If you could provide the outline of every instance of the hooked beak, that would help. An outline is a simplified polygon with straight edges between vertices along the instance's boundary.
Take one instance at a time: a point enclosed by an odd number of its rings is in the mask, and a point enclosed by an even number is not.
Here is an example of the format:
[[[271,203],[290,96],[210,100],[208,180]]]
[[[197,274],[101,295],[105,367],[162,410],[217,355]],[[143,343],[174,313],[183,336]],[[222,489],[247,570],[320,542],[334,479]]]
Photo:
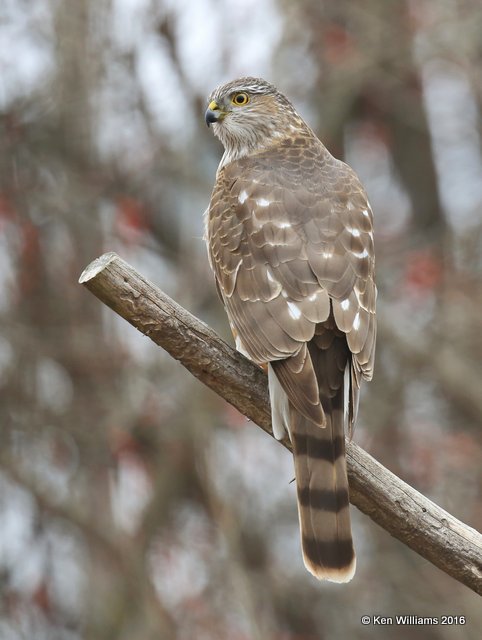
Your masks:
[[[226,114],[223,112],[215,101],[211,101],[205,113],[205,121],[208,127],[212,124],[217,122],[223,119]]]

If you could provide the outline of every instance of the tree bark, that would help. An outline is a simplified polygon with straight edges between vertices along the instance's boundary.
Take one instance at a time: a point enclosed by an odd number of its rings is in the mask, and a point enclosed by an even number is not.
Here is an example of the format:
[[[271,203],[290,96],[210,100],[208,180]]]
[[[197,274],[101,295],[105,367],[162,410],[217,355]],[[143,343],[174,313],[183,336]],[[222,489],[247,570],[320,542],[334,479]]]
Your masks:
[[[263,371],[220,339],[215,332],[167,296],[114,253],[107,253],[92,262],[84,271],[79,280],[89,291],[140,331],[166,350],[195,376],[272,436],[267,380]],[[475,530],[463,523],[418,492],[384,467],[355,443],[347,441],[347,459],[351,502],[392,535],[445,572],[482,596],[482,536]],[[282,444],[291,451],[289,439],[283,439]]]

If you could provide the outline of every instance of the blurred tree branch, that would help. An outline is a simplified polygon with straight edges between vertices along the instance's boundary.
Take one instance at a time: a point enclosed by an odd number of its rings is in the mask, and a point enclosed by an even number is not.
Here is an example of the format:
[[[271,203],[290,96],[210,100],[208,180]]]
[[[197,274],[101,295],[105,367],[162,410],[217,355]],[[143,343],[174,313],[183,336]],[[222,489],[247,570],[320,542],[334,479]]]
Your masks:
[[[136,607],[144,617],[154,619],[157,627],[170,638],[175,638],[175,622],[160,601],[145,566],[144,550],[137,545],[133,545],[119,532],[113,533],[91,518],[84,507],[71,498],[69,501],[62,502],[52,497],[31,472],[27,471],[21,463],[1,454],[0,459],[2,472],[13,482],[27,491],[34,499],[39,509],[51,518],[60,520],[82,533],[98,561],[102,560],[120,579],[116,582],[120,587],[117,594],[111,593],[112,600],[117,596],[119,608]]]
[[[397,320],[387,312],[381,313],[377,312],[380,329],[378,336],[389,343],[399,359],[407,362],[415,369],[430,369],[432,376],[447,397],[451,399],[464,414],[478,424],[482,415],[482,397],[480,393],[479,373],[465,360],[465,362],[455,348],[449,344],[444,344],[439,341],[437,345],[425,344],[417,336],[411,335],[408,340],[401,331],[397,330]]]
[[[195,376],[225,399],[272,436],[267,384],[264,372],[220,339],[216,333],[155,287],[115,253],[107,253],[90,264],[83,272],[79,281],[104,303],[177,359]],[[352,503],[396,538],[457,580],[482,596],[482,536],[422,495],[384,467],[353,442],[347,442],[347,457]],[[291,449],[290,441],[286,439],[281,442],[286,448]]]

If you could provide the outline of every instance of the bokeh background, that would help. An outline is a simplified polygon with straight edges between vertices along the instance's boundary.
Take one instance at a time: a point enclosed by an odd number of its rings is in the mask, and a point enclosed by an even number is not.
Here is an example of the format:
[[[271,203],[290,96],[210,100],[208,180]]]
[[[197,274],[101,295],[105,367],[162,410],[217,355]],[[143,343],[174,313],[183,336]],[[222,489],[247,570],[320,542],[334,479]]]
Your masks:
[[[290,454],[203,386],[170,357],[120,319],[76,283],[83,268],[101,253],[113,250],[227,339],[231,340],[206,259],[202,223],[222,149],[202,121],[206,97],[217,84],[242,75],[266,76],[288,95],[334,155],[346,159],[363,178],[375,213],[380,325],[375,379],[363,392],[356,441],[406,481],[471,526],[481,528],[482,312],[482,8],[479,0],[363,0],[74,0],[1,0],[0,21],[0,640],[189,640],[304,640],[350,638],[480,638],[482,610],[477,596],[401,544],[353,509],[359,571],[350,585],[319,584],[302,567]],[[466,626],[362,627],[362,614],[465,615]]]

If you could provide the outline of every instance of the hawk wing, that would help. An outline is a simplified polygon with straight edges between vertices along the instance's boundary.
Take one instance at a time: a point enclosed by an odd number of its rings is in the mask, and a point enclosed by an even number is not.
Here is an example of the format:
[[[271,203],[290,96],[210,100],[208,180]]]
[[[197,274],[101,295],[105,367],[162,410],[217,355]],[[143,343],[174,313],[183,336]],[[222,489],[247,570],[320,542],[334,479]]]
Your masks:
[[[237,342],[238,348],[259,364],[274,362],[278,379],[293,405],[306,417],[322,426],[325,422],[311,357],[306,345],[312,340],[321,347],[332,339],[334,326],[345,335],[351,358],[350,426],[355,420],[361,378],[372,379],[376,331],[375,313],[376,289],[374,278],[373,216],[364,190],[357,176],[346,164],[333,158],[315,136],[284,141],[277,146],[276,151],[264,152],[235,161],[220,169],[212,196],[207,219],[207,235],[210,259]]]

